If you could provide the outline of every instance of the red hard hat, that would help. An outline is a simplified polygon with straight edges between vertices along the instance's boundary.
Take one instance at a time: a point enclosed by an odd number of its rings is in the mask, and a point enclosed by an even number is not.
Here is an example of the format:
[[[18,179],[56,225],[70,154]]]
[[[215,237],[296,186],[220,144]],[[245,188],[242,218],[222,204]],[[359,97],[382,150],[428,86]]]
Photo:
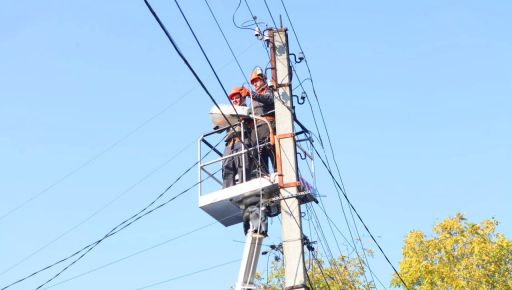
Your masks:
[[[243,87],[233,87],[228,95],[228,97],[231,101],[237,94],[239,94],[243,97],[245,97],[248,95],[245,95],[241,92],[244,90],[248,90]]]

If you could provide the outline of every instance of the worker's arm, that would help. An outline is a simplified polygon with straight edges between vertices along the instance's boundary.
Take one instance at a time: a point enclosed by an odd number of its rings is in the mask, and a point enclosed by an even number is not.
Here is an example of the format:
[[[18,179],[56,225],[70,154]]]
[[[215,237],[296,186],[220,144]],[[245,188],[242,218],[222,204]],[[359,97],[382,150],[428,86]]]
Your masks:
[[[269,90],[264,93],[261,94],[256,92],[252,92],[252,99],[261,103],[266,104],[274,104],[274,96],[272,91]]]

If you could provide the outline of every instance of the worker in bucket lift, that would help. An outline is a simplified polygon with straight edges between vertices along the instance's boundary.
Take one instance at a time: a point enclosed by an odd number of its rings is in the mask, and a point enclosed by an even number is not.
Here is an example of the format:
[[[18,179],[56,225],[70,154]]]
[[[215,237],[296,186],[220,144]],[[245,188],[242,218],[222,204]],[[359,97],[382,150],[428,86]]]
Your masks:
[[[266,82],[266,77],[261,68],[257,67],[251,74],[250,78],[250,82],[254,90],[251,94],[251,100],[254,110],[253,114],[259,117],[264,117],[269,122],[272,129],[275,133],[274,93],[273,89],[268,86]],[[275,150],[273,145],[269,144],[261,147],[257,150],[251,151],[255,153],[253,159],[258,161],[256,166],[254,166],[255,170],[251,173],[253,177],[257,177],[260,173],[265,175],[269,175],[268,162],[269,158],[275,173]],[[271,131],[267,123],[262,120],[256,120],[256,128],[251,131],[251,140],[253,146],[269,143]]]
[[[254,110],[253,115],[265,118],[270,124],[270,128],[266,121],[255,119],[255,126],[251,132],[251,141],[253,148],[260,144],[259,150],[251,150],[251,158],[254,162],[253,170],[251,174],[253,178],[257,177],[261,174],[265,175],[269,175],[268,160],[270,159],[275,172],[275,162],[274,157],[275,155],[273,145],[270,144],[262,145],[270,141],[270,135],[275,131],[274,102],[273,90],[266,84],[266,77],[261,68],[258,67],[251,73],[250,82],[254,90],[251,93],[251,98],[252,106]],[[268,223],[268,208],[261,204],[260,196],[251,196],[244,200],[242,206],[243,229],[245,234],[252,233],[262,234],[266,236]],[[252,125],[254,124],[251,120]]]
[[[226,188],[235,185],[237,182],[237,176],[239,183],[243,181],[243,177],[245,173],[246,180],[250,180],[250,158],[248,158],[248,154],[242,154],[230,157],[223,159],[222,164],[223,188]],[[233,125],[233,127],[229,128],[226,134],[225,139],[226,145],[223,156],[227,156],[241,151],[244,149],[248,150],[250,146],[249,138],[249,134],[247,126],[244,126],[244,131],[245,141],[243,144],[241,133],[242,126],[238,123]],[[235,87],[229,93],[228,97],[234,106],[246,106],[246,98],[249,94],[249,91],[243,87]],[[242,123],[244,120],[240,120]]]

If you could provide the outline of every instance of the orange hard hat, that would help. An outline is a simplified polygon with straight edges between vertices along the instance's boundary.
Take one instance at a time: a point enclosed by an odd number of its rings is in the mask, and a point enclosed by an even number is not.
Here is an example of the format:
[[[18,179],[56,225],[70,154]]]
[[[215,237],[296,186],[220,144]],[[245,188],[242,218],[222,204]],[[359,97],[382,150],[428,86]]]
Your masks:
[[[264,81],[264,76],[263,72],[261,68],[258,67],[251,73],[250,82],[252,85],[253,83],[256,79],[260,79]]]
[[[239,94],[243,97],[246,97],[247,95],[248,94],[244,95],[244,90],[248,92],[244,87],[233,87],[228,95],[228,97],[231,101],[237,94]]]

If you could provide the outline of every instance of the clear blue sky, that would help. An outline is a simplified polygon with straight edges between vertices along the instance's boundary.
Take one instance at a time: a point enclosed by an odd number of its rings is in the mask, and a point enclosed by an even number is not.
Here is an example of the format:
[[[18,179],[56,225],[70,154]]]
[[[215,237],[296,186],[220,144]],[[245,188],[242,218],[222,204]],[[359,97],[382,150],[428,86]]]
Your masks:
[[[105,234],[108,230],[143,207],[171,183],[187,167],[197,159],[196,139],[211,126],[206,112],[213,106],[164,36],[142,1],[18,1],[4,2],[0,7],[0,217],[0,287],[64,257]],[[349,197],[396,267],[399,263],[404,236],[413,228],[429,232],[435,223],[460,211],[474,222],[493,217],[502,222],[498,230],[512,239],[512,214],[510,210],[512,187],[512,40],[510,36],[512,3],[508,1],[285,1],[309,63]],[[240,225],[228,228],[215,224],[51,289],[135,289],[241,258],[243,234]],[[197,190],[193,190],[103,243],[54,282],[59,282],[214,222],[197,207]],[[203,1],[181,1],[183,8],[226,87],[243,84],[244,80]],[[226,101],[173,2],[154,0],[153,4],[180,47],[220,103]],[[247,76],[254,66],[267,64],[265,53],[251,31],[235,29],[231,19],[238,1],[210,1],[212,6]],[[228,289],[236,280],[238,262],[172,281],[147,289]],[[332,219],[347,233],[335,190],[317,161],[318,187]],[[388,285],[392,271],[378,252],[370,262],[379,279]],[[259,21],[273,25],[262,1],[248,0]],[[32,289],[50,277],[54,270],[37,276],[11,289]],[[198,180],[195,169],[169,193],[170,197]],[[314,128],[309,108],[301,105],[296,112],[308,127]],[[273,220],[268,244],[280,242],[279,220]],[[244,4],[235,19],[239,23],[251,18]],[[279,1],[268,1],[275,15],[284,14]],[[367,234],[359,227],[365,246],[377,250]],[[299,75],[303,80],[308,75],[304,65],[298,64]],[[299,52],[294,36],[290,33],[291,51]],[[338,237],[344,255],[349,247]],[[333,252],[338,254],[332,238],[328,239]],[[266,258],[261,259],[260,270],[265,271]],[[313,101],[310,84],[304,85]],[[35,195],[34,200],[12,211]],[[92,219],[85,219],[101,209]]]

